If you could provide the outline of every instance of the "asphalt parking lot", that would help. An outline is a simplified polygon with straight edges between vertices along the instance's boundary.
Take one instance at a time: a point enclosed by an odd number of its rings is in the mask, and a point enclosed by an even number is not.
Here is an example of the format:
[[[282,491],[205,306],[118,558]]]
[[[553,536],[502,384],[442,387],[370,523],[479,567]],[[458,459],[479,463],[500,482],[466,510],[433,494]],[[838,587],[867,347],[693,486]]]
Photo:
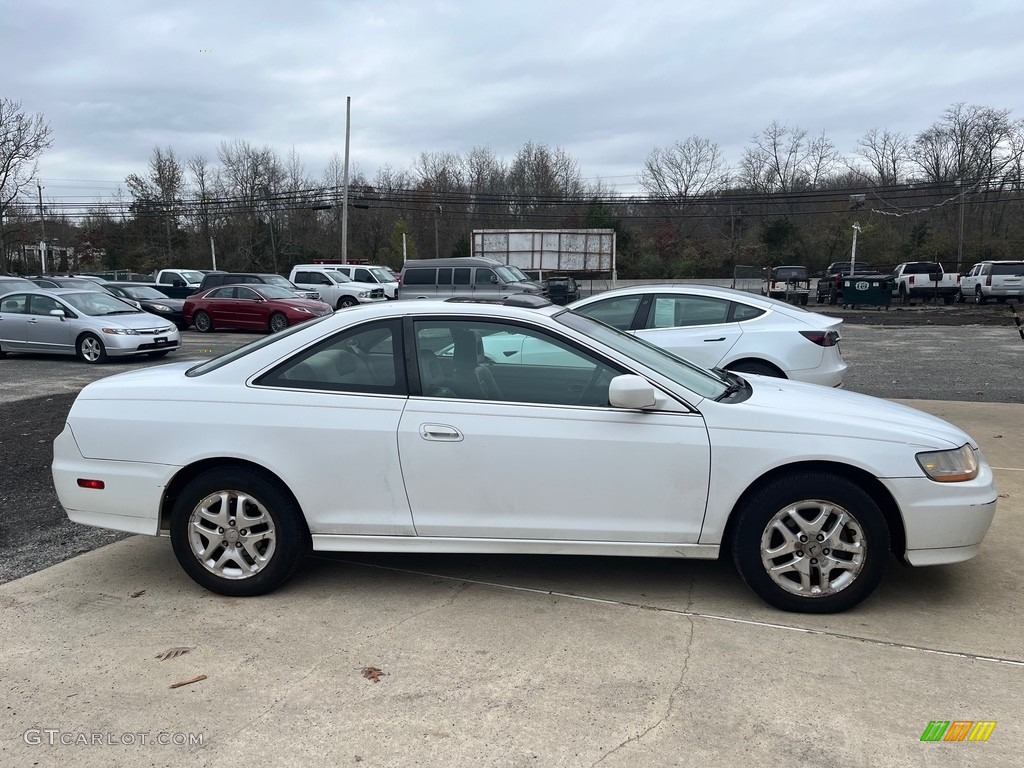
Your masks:
[[[331,764],[472,766],[608,765],[1017,766],[1024,741],[1024,609],[1018,562],[1024,539],[1024,413],[1020,382],[1024,344],[1012,326],[892,327],[847,323],[843,343],[850,389],[895,398],[924,398],[910,403],[963,426],[980,442],[1001,487],[1000,511],[978,558],[956,566],[909,570],[893,562],[879,592],[856,610],[836,616],[797,616],[775,612],[750,595],[728,563],[599,558],[401,556],[317,557],[284,589],[261,599],[239,600],[204,593],[179,570],[167,541],[134,536],[100,548],[82,542],[83,527],[68,524],[47,485],[50,431],[58,430],[75,391],[91,378],[148,363],[129,362],[94,368],[71,361],[10,357],[0,363],[0,418],[18,428],[0,446],[9,477],[0,481],[0,562],[10,563],[32,547],[33,529],[54,546],[37,562],[22,561],[0,589],[1,656],[8,723],[0,731],[0,765],[216,764],[259,760],[277,765]],[[937,720],[998,722],[986,743],[922,743],[925,726]],[[186,333],[185,356],[207,357],[257,336]],[[174,646],[192,649],[162,662],[154,656]],[[170,684],[201,675],[207,679],[172,690]]]

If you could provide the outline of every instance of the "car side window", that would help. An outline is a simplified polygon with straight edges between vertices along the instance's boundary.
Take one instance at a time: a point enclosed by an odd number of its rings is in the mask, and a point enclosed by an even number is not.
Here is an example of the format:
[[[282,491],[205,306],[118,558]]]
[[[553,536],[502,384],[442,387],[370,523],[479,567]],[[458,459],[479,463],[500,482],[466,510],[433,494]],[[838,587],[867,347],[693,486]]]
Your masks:
[[[235,297],[235,287],[226,287],[217,289],[208,294],[206,298],[217,299],[227,299]]]
[[[475,283],[477,285],[490,285],[498,280],[494,271],[488,268],[476,268]]]
[[[29,301],[29,314],[36,315],[47,315],[54,310],[66,310],[63,306],[51,297],[39,295],[32,295]]]
[[[355,269],[355,273],[354,280],[362,282],[377,282],[372,276],[366,269],[362,268]]]
[[[402,281],[404,285],[432,285],[436,283],[437,271],[435,268],[412,268],[406,270],[403,274],[403,280]]]
[[[716,297],[672,295],[660,295],[655,297],[647,327],[656,328],[696,326],[727,322],[730,302]],[[659,320],[665,323],[659,325]]]
[[[470,285],[471,269],[466,267],[458,267],[453,269],[453,285]]]
[[[22,314],[26,312],[27,306],[27,296],[24,294],[17,294],[6,297],[0,301],[0,313],[7,313]]]
[[[253,301],[260,298],[258,294],[251,289],[243,287],[238,287],[234,289],[235,293],[235,298]]]
[[[434,319],[413,321],[419,392],[427,397],[487,400],[506,402],[573,406],[608,406],[608,388],[612,379],[623,371],[556,337],[535,329],[500,322]]]
[[[405,395],[405,389],[398,319],[362,325],[335,335],[289,360],[258,379],[255,384],[263,386],[309,389],[340,392]]]
[[[737,302],[732,302],[732,316],[731,320],[734,322],[741,322],[759,317],[766,313],[763,309],[749,305]]]
[[[611,298],[589,304],[576,310],[581,313],[624,331],[630,330],[633,320],[642,297],[638,295],[632,296]]]

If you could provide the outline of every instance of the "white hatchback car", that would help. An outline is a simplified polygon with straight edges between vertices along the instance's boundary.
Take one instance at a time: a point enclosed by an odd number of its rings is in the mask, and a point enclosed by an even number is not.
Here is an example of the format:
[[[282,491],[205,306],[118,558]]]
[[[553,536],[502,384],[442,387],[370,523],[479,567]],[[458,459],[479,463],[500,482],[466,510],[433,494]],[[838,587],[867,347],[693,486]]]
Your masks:
[[[175,325],[160,317],[143,311],[137,307],[104,291],[63,288],[48,290],[37,288],[33,291],[17,291],[0,296],[0,358],[9,352],[77,355],[85,363],[102,363],[109,357],[119,357],[144,355],[153,358],[163,357],[180,346],[180,333]]]
[[[847,365],[842,358],[839,345],[842,320],[811,312],[781,301],[727,288],[689,284],[638,285],[608,291],[571,303],[571,309],[642,337],[703,367],[786,378],[833,387],[841,386]]]
[[[998,496],[991,471],[971,437],[938,418],[876,398],[802,383],[707,371],[627,333],[534,297],[517,297],[504,305],[428,300],[359,306],[287,329],[209,361],[179,363],[106,377],[83,388],[54,444],[53,477],[60,501],[72,521],[142,534],[168,535],[181,566],[198,584],[225,595],[263,594],[287,580],[308,551],[578,554],[692,558],[731,556],[748,585],[766,601],[786,611],[829,612],[850,608],[876,589],[892,551],[912,565],[954,563],[974,557],[993,518]]]

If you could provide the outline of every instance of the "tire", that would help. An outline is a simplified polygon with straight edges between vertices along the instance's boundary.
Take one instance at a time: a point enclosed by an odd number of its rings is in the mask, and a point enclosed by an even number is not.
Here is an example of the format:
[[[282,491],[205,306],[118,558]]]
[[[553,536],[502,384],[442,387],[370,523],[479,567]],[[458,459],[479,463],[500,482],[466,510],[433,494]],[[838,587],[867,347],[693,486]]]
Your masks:
[[[975,291],[975,303],[979,305],[984,305],[987,303],[987,299],[984,295],[982,291],[981,286],[976,286]]]
[[[898,298],[902,304],[909,304],[910,299],[905,286],[900,284],[898,291]]]
[[[358,300],[351,296],[343,296],[337,301],[336,309],[344,309],[358,304]]]
[[[786,378],[782,372],[770,364],[754,360],[746,360],[726,366],[727,370],[737,373],[745,373],[778,378]]]
[[[174,552],[179,564],[196,583],[208,590],[222,595],[242,597],[264,594],[277,588],[292,576],[308,549],[308,538],[297,503],[275,482],[260,472],[244,468],[221,468],[207,471],[188,483],[175,501],[170,522],[170,535]],[[238,501],[245,498],[243,511],[238,509]]]
[[[275,312],[270,316],[268,324],[269,330],[272,333],[280,332],[289,326],[289,321],[286,315],[280,312]]]
[[[835,289],[830,287],[828,294],[828,299],[827,301],[828,305],[836,305],[838,300],[838,295]]]
[[[824,472],[801,472],[774,480],[758,490],[739,509],[732,543],[733,559],[740,574],[750,588],[767,603],[781,610],[808,613],[832,613],[846,610],[858,604],[874,591],[883,577],[889,556],[890,533],[882,512],[868,493],[849,479]],[[819,566],[823,561],[831,568],[826,572]]]
[[[956,303],[965,303],[966,298],[961,289],[958,288],[956,296]]]
[[[166,357],[170,350],[164,350],[158,351],[148,353],[148,357],[151,359],[160,359]]]
[[[107,354],[102,341],[98,336],[90,333],[85,333],[79,338],[76,344],[76,352],[79,359],[84,362],[91,364],[98,364],[107,361]]]
[[[193,324],[197,331],[203,333],[211,332],[214,329],[213,326],[212,320],[208,314],[203,311],[198,311],[193,318]]]

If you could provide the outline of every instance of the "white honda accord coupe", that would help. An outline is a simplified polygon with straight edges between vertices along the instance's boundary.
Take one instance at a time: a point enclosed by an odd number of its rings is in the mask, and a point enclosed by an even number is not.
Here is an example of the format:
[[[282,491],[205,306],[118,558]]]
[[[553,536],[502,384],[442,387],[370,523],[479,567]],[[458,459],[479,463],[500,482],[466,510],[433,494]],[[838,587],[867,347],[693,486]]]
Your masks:
[[[60,500],[72,521],[142,534],[167,535],[184,570],[203,587],[225,595],[251,596],[272,590],[289,578],[309,550],[471,553],[543,553],[689,558],[730,557],[751,589],[780,610],[836,612],[858,604],[878,586],[891,551],[913,566],[953,563],[974,557],[994,516],[997,494],[992,473],[973,439],[953,425],[912,409],[870,397],[793,381],[702,369],[630,334],[536,297],[516,297],[502,304],[421,301],[361,306],[308,322],[206,362],[185,362],[110,376],[82,389],[54,446],[53,476]]]
[[[569,304],[571,309],[642,337],[701,366],[791,379],[828,386],[841,386],[847,366],[840,353],[842,320],[806,310],[778,300],[726,288],[691,284],[658,284],[634,286],[607,291]]]

